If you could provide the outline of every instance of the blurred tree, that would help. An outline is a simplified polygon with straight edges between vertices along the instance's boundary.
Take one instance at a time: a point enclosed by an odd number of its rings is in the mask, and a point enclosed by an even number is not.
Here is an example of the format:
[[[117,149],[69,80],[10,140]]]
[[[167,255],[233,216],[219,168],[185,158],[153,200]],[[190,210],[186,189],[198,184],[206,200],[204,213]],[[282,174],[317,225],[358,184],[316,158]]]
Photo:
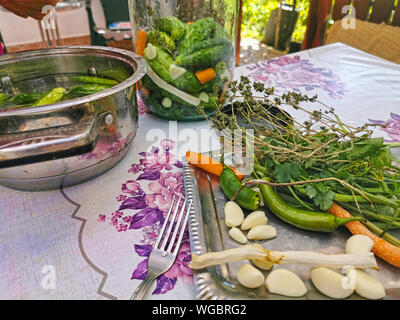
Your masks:
[[[251,0],[243,0],[242,37],[249,38],[262,39],[264,34],[265,27],[268,21],[271,10],[276,9],[279,5],[279,0],[261,0],[257,1]],[[300,9],[299,18],[297,22],[295,30],[292,37],[292,41],[303,42],[306,28],[309,5],[309,0],[297,0],[297,8]],[[285,1],[289,5],[293,3],[293,1]]]

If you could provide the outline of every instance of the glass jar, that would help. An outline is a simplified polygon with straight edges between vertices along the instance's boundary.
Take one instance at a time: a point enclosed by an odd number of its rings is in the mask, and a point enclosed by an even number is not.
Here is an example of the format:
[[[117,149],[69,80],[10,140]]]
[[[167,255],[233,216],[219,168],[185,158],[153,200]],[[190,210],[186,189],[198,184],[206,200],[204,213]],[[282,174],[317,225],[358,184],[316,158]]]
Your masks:
[[[223,101],[223,90],[227,80],[231,80],[235,63],[236,36],[238,24],[238,14],[239,0],[129,0],[134,45],[138,54],[143,55],[149,66],[147,74],[139,84],[139,93],[147,108],[152,113],[167,120],[192,121],[204,119],[204,113],[209,114],[213,113],[217,105]]]

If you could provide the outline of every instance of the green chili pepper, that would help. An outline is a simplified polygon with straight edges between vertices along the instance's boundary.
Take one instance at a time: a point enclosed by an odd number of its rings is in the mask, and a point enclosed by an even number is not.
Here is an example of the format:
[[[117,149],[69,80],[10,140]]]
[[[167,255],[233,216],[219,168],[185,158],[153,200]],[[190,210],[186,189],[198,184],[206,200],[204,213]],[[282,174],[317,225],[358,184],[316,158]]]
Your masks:
[[[310,211],[293,207],[287,203],[277,194],[272,186],[261,184],[260,183],[259,188],[265,204],[268,208],[271,211],[282,220],[292,225],[302,229],[313,231],[331,232],[341,225],[353,221],[365,220],[361,217],[344,218],[336,217],[335,215],[325,212],[318,212]],[[269,181],[269,178],[264,180]]]
[[[66,92],[66,89],[62,88],[63,87],[59,87],[50,91],[50,92],[40,99],[35,103],[31,106],[39,106],[51,104],[55,103],[61,100]]]
[[[119,82],[115,80],[100,77],[92,76],[75,76],[71,77],[71,80],[81,83],[93,84],[97,84],[113,86],[118,84]]]
[[[231,199],[235,196],[238,191],[242,186],[242,185],[235,173],[228,167],[224,167],[220,176],[220,184],[223,191],[228,198]],[[234,201],[241,207],[251,210],[257,210],[259,206],[261,197],[259,193],[249,188],[244,187],[237,195]]]

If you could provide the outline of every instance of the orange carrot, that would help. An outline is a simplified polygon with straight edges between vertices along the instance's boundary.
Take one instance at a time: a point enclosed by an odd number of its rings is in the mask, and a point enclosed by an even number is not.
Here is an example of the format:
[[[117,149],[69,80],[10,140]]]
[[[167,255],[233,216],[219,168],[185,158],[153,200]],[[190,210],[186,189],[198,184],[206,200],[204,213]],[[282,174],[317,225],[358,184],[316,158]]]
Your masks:
[[[197,77],[201,84],[204,84],[209,81],[214,79],[216,77],[216,73],[214,69],[213,68],[209,68],[201,71],[198,71],[195,73]]]
[[[140,84],[140,87],[141,91],[145,97],[149,97],[150,95],[148,88],[146,87],[142,84]]]
[[[223,164],[222,164],[216,160],[208,156],[198,153],[190,151],[186,151],[186,158],[188,162],[189,163],[206,171],[216,175],[219,177],[223,169]],[[245,175],[238,170],[233,168],[231,168],[235,173],[239,180],[242,180],[244,176]]]
[[[378,256],[387,262],[396,267],[400,267],[400,247],[396,246],[377,236],[361,223],[358,221],[354,221],[346,224],[345,225],[352,234],[358,234],[365,235],[369,237],[373,240],[374,244],[372,251]],[[328,211],[336,216],[341,217],[352,217],[352,215],[343,208],[337,204],[333,204],[333,205]]]
[[[110,133],[114,135],[116,131],[115,125],[113,124],[111,125],[106,127],[106,130]]]
[[[138,32],[136,44],[136,48],[137,54],[141,55],[139,56],[144,56],[144,52],[146,45],[146,31],[142,30],[141,30]]]

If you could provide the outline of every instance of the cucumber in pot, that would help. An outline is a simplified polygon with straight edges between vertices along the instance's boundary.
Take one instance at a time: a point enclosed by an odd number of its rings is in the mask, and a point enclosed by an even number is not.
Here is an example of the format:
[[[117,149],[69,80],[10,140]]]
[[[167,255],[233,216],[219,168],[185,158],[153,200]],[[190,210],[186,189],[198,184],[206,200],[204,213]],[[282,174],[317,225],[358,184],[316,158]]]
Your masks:
[[[100,92],[105,90],[111,88],[111,86],[95,84],[86,84],[84,85],[77,85],[71,88],[64,97],[64,100],[72,99]]]
[[[216,46],[211,48],[203,49],[176,60],[177,64],[185,67],[198,68],[205,68],[213,66],[216,63],[220,61],[230,57],[232,52],[232,46],[223,46],[219,45],[221,46]]]
[[[0,105],[9,99],[9,96],[7,94],[1,93],[0,94]]]
[[[71,77],[71,80],[81,83],[94,84],[106,85],[113,86],[118,84],[119,82],[115,80],[105,78],[94,76],[75,76]]]
[[[41,106],[55,103],[61,101],[63,97],[66,92],[66,89],[61,87],[58,87],[52,90],[43,97],[33,104],[32,106]]]
[[[220,45],[228,46],[232,46],[231,41],[225,38],[219,37],[217,38],[212,38],[196,43],[192,46],[183,50],[181,50],[179,56],[177,57],[177,61],[184,58],[186,56],[197,51],[213,47]]]
[[[183,90],[190,93],[196,93],[202,91],[202,85],[198,80],[193,72],[187,71],[182,75],[175,80],[171,78],[169,71],[170,65],[175,63],[173,59],[169,53],[162,49],[154,45],[157,53],[155,58],[151,60],[147,59],[146,60],[155,73],[163,80],[179,89]]]
[[[9,102],[14,104],[17,105],[26,105],[31,104],[40,99],[44,96],[44,94],[38,93],[32,93],[24,94],[26,93],[22,93],[14,96],[10,99],[9,98]]]
[[[212,17],[204,18],[198,20],[188,27],[185,35],[182,41],[180,46],[180,50],[183,51],[190,49],[194,45],[212,36],[215,30],[216,25]]]
[[[181,40],[185,34],[187,26],[187,25],[182,22],[177,18],[174,16],[167,16],[156,21],[156,25],[159,30],[165,32],[169,34],[173,40]]]
[[[175,49],[175,43],[173,39],[167,34],[165,32],[157,30],[153,30],[148,33],[148,43],[159,46],[159,47],[164,49],[172,53]]]

